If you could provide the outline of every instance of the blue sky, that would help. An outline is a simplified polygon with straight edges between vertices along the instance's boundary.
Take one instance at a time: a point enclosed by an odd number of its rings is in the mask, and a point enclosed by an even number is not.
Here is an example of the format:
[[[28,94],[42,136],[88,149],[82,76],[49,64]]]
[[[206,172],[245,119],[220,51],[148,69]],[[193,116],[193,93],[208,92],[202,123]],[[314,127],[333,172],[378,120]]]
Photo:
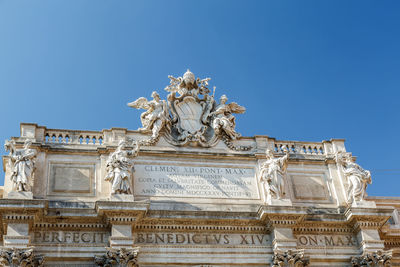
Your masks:
[[[0,0],[0,141],[19,134],[19,122],[34,122],[49,128],[102,130],[117,126],[136,130],[140,125],[139,112],[125,105],[141,96],[149,97],[155,89],[165,98],[166,93],[163,89],[169,82],[167,75],[181,76],[189,67],[198,77],[212,77],[210,84],[217,87],[216,95],[226,94],[231,101],[235,101],[247,108],[246,114],[237,116],[237,130],[245,136],[266,135],[282,140],[296,140],[317,141],[333,138],[346,138],[346,148],[356,156],[360,165],[372,171],[373,183],[368,189],[370,195],[399,196],[400,176],[400,106],[400,1],[394,1],[178,1],[84,1],[46,1]]]

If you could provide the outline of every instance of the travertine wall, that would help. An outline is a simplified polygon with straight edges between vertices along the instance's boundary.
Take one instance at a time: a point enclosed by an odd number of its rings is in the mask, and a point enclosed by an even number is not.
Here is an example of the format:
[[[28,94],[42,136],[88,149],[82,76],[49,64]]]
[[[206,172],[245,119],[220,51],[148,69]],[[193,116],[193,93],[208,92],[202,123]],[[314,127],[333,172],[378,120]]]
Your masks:
[[[3,227],[1,231],[3,246],[24,248],[33,246],[35,254],[45,256],[45,266],[95,266],[93,255],[104,256],[107,247],[118,249],[139,247],[138,262],[140,266],[271,266],[274,254],[276,259],[291,249],[300,255],[299,266],[313,266],[351,266],[352,257],[390,249],[394,250],[392,266],[397,265],[399,220],[396,209],[400,206],[399,199],[384,200],[371,198],[356,205],[347,205],[346,190],[349,185],[334,158],[336,152],[345,151],[344,140],[331,140],[318,143],[286,141],[278,141],[267,136],[243,137],[237,140],[237,145],[252,146],[250,151],[232,151],[222,141],[210,148],[171,145],[162,138],[154,145],[141,147],[139,155],[134,158],[133,199],[117,199],[110,196],[110,184],[105,179],[107,158],[115,149],[119,140],[129,137],[134,140],[145,140],[147,136],[138,132],[119,128],[98,132],[82,131],[54,130],[32,124],[21,124],[21,137],[13,138],[20,148],[25,139],[31,139],[37,152],[32,199],[13,196],[10,178],[12,172],[8,164],[8,156],[4,156],[5,175],[4,198],[0,201]],[[265,190],[259,176],[260,167],[265,160],[265,151],[270,148],[277,157],[284,155],[284,147],[290,151],[285,186],[286,198],[280,202],[268,202]]]

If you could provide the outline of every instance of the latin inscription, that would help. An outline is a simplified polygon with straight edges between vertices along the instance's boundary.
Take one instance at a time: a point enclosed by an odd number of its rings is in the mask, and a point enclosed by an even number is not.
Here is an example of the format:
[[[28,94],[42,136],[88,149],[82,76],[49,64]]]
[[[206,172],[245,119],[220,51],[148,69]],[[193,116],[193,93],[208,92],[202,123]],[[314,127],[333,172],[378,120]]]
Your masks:
[[[355,238],[351,235],[301,235],[297,236],[297,242],[299,246],[307,247],[320,246],[330,247],[341,246],[339,247],[348,246],[356,246],[357,242]]]
[[[239,245],[260,246],[271,245],[270,239],[268,235],[260,234],[223,234],[201,233],[135,233],[135,244],[151,244],[168,245],[166,244],[177,245],[181,244],[184,245]]]
[[[33,233],[33,243],[50,243],[55,244],[78,243],[107,243],[109,235],[109,233],[103,232],[92,232],[70,231],[39,231]]]
[[[136,195],[151,196],[193,197],[216,198],[230,198],[257,199],[259,198],[254,171],[252,168],[199,167],[189,166],[161,165],[153,165],[135,164],[134,190]]]

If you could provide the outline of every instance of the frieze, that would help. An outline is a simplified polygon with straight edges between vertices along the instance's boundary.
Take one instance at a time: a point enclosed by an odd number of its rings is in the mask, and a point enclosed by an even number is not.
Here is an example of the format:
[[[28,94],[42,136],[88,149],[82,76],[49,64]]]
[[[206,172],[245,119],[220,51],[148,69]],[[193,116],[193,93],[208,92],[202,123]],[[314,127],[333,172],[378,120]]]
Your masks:
[[[152,244],[161,245],[235,245],[258,246],[266,246],[271,245],[270,235],[264,234],[239,234],[217,233],[206,233],[202,232],[196,233],[158,232],[151,232],[147,233],[136,233],[134,236],[135,244],[140,245],[148,245]]]
[[[297,245],[300,247],[350,247],[357,246],[358,244],[356,238],[352,235],[297,235],[296,237],[297,241]]]
[[[108,242],[109,234],[108,232],[104,232],[76,231],[37,231],[32,234],[32,239],[34,244],[44,244],[42,243],[51,244],[73,244],[71,243],[78,244],[104,244]]]

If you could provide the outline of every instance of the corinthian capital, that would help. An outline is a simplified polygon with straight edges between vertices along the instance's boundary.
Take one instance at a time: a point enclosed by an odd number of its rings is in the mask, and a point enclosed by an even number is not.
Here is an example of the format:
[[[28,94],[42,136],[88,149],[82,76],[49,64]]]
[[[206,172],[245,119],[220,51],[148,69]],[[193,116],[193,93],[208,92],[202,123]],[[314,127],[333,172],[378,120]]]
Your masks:
[[[137,263],[139,250],[137,247],[135,248],[128,249],[124,248],[117,249],[111,248],[107,248],[107,252],[104,255],[100,256],[95,256],[94,259],[96,266],[107,267],[117,266],[124,267],[137,267],[138,265],[138,261]]]
[[[304,250],[302,249],[300,250],[288,250],[284,252],[280,251],[275,251],[272,260],[272,267],[305,267],[309,265],[309,258],[304,256]]]
[[[380,250],[370,253],[364,253],[364,254],[360,256],[352,257],[351,262],[352,266],[355,267],[389,267],[391,266],[392,252],[391,250],[387,251]]]
[[[33,248],[27,248],[23,249],[15,248],[10,248],[2,247],[0,250],[0,266],[21,267],[42,267],[44,263],[44,257],[41,255],[34,255]]]

